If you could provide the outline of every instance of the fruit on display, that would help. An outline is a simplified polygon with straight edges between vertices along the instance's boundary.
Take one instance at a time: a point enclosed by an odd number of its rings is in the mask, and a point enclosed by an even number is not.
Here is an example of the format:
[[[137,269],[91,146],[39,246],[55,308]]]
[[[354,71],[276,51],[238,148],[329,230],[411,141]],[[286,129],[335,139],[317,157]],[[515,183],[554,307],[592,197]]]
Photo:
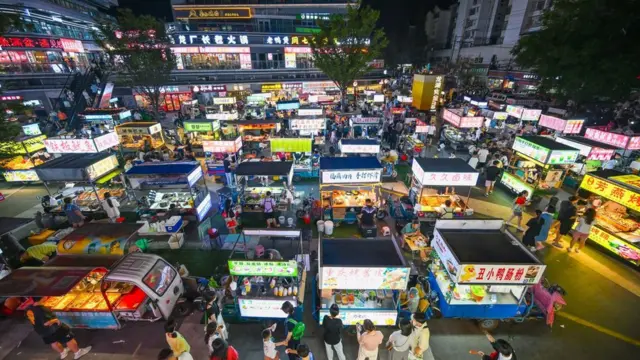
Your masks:
[[[0,168],[11,170],[24,170],[33,169],[35,161],[35,166],[39,165],[44,162],[37,157],[33,158],[33,163],[28,157],[20,156],[16,156],[12,158],[0,160]]]

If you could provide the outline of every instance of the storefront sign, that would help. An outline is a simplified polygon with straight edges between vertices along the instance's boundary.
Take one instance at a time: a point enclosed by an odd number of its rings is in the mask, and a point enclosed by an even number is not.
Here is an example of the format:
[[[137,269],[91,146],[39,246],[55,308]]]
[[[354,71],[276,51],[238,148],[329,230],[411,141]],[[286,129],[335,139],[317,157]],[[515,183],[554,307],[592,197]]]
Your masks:
[[[373,98],[373,102],[376,103],[383,103],[384,101],[384,95],[382,94],[374,94]]]
[[[352,124],[355,125],[371,124],[375,125],[380,124],[381,120],[381,118],[377,117],[352,117],[351,120]]]
[[[547,162],[550,151],[547,149],[537,144],[530,141],[526,140],[521,137],[516,137],[513,146],[513,150],[517,151],[545,165]]]
[[[322,183],[325,184],[350,183],[376,183],[381,181],[382,169],[375,169],[371,170],[322,170]]]
[[[563,132],[566,134],[576,134],[580,133],[584,123],[584,120],[579,120],[575,119],[573,120],[567,120],[567,122],[565,128]]]
[[[408,96],[398,96],[397,99],[399,102],[404,103],[411,103],[413,102],[413,98]]]
[[[640,249],[637,247],[629,243],[624,241],[613,235],[593,225],[588,238],[604,248],[636,266],[640,266]]]
[[[209,132],[213,131],[213,123],[211,122],[184,122],[184,130],[187,132]],[[206,114],[209,115],[211,114]]]
[[[321,91],[334,90],[338,90],[338,88],[334,82],[330,81],[322,81],[318,82],[303,82],[303,89],[307,91]],[[263,92],[265,91],[264,89]]]
[[[627,174],[629,175],[620,175],[611,177],[610,180],[630,186],[636,188],[640,190],[640,176],[631,174]]]
[[[3,95],[5,96],[0,96],[0,101],[22,101],[23,99],[23,97],[18,95]]]
[[[48,153],[94,153],[98,152],[96,149],[92,139],[48,139],[43,141]]]
[[[493,115],[493,119],[496,120],[506,120],[508,117],[508,113],[504,112],[494,112]]]
[[[579,154],[579,150],[555,150],[551,152],[549,157],[548,164],[554,165],[571,164],[575,163]]]
[[[607,144],[615,147],[619,149],[625,149],[629,143],[631,137],[621,134],[607,132],[599,130],[592,128],[588,128],[585,133],[584,137],[600,143]]]
[[[88,167],[86,170],[90,180],[95,180],[108,173],[114,169],[118,167],[118,161],[115,155],[112,155],[95,163]]]
[[[520,119],[525,109],[521,106],[509,105],[507,105],[506,110],[507,114],[509,115],[517,118]]]
[[[287,83],[282,83],[282,88],[285,90],[302,89],[302,83],[298,82],[299,83],[293,82],[289,82]]]
[[[51,39],[31,37],[8,37],[0,36],[0,47],[5,48],[31,48],[54,49],[63,49],[63,45],[60,39]]]
[[[110,132],[103,135],[93,138],[97,152],[100,152],[107,149],[111,148],[120,144],[119,136],[114,132]]]
[[[460,269],[460,265],[456,257],[452,252],[447,244],[446,244],[439,231],[436,229],[433,234],[433,240],[431,245],[434,248],[446,270],[449,275],[450,279],[457,279]]]
[[[231,275],[256,276],[262,276],[269,277],[273,276],[284,277],[296,277],[298,274],[298,265],[295,260],[285,261],[265,261],[243,260],[228,260],[229,271]]]
[[[238,137],[235,141],[206,141],[208,140],[203,141],[203,151],[213,153],[234,153],[238,151],[242,148],[242,138]]]
[[[539,118],[542,112],[542,110],[534,109],[523,109],[521,117],[521,120],[526,121],[538,121]]]
[[[28,136],[33,136],[40,135],[42,134],[38,123],[33,123],[35,124],[31,124],[22,126],[23,133]]]
[[[534,191],[534,188],[528,184],[524,183],[521,179],[509,173],[505,172],[502,175],[500,182],[514,193],[518,194],[523,191],[527,191],[527,199],[531,199]]]
[[[202,220],[212,207],[212,200],[211,195],[209,192],[203,201],[196,206],[196,213],[198,221],[202,221]],[[199,173],[202,174],[202,172],[201,168],[199,168],[201,172]]]
[[[322,267],[320,279],[320,289],[342,289],[365,290],[376,290],[380,289],[389,290],[401,290],[406,288],[409,276],[409,268],[391,268],[369,267]]]
[[[248,19],[252,18],[252,13],[250,7],[221,7],[199,6],[195,6],[191,7],[173,7],[174,17],[178,20],[200,20],[207,19],[211,20],[213,19],[217,20],[224,19]]]
[[[226,86],[227,85],[196,85],[192,86],[192,91],[195,92],[225,92],[227,91]]]
[[[291,130],[318,130],[326,128],[326,122],[324,118],[318,119],[290,119],[290,126]]]
[[[540,115],[539,125],[542,126],[555,130],[560,131],[564,131],[566,124],[565,120],[563,119],[552,116],[546,115]]]
[[[586,174],[584,177],[580,187],[597,195],[603,196],[608,199],[625,206],[635,211],[640,212],[640,194],[634,193],[636,192],[624,188],[611,182]]]
[[[323,109],[321,108],[300,108],[302,109],[298,109],[298,115],[301,116],[322,116],[323,114]]]
[[[342,153],[349,154],[378,154],[380,151],[380,144],[344,144],[340,141],[340,149]]]
[[[412,171],[420,183],[425,186],[476,186],[479,174],[478,172],[469,173],[449,172],[434,172],[424,171],[415,159],[414,160],[412,166]]]
[[[234,97],[215,97],[217,98],[213,98],[213,101],[214,105],[231,105],[236,104],[236,98]]]
[[[419,119],[416,119],[416,125],[415,132],[418,133],[428,133],[429,128],[427,124],[423,121]]]
[[[221,120],[225,121],[234,120],[238,119],[238,113],[236,112],[224,112],[222,113],[208,113],[205,115],[206,119],[211,120]]]
[[[2,173],[7,182],[20,182],[39,181],[39,178],[35,170],[17,170],[13,171],[7,171]]]
[[[184,34],[176,34],[170,35],[171,44],[180,45],[249,45],[249,38],[247,35],[227,34],[195,34],[188,33]]]
[[[288,101],[284,102],[280,102],[276,103],[276,110],[292,110],[299,109],[300,105],[299,101]]]
[[[433,94],[430,109],[431,111],[435,111],[440,98],[440,93],[442,89],[443,76],[437,76],[434,83],[433,90]]]
[[[615,150],[613,149],[593,148],[587,158],[589,160],[607,161],[611,159],[614,155],[615,154]]]
[[[464,117],[450,109],[445,109],[443,116],[444,120],[450,123],[459,128],[472,128],[481,127],[484,122],[484,117]]]
[[[375,326],[395,326],[398,315],[397,311],[391,310],[372,310],[368,309],[364,310],[359,310],[351,308],[341,308],[341,309],[337,317],[341,319],[344,325],[350,325],[363,324],[365,319],[371,320]],[[325,315],[329,315],[329,309],[321,309],[320,314],[321,324]]]
[[[630,138],[627,148],[629,150],[639,150],[640,148],[640,136],[634,136]]]
[[[537,284],[542,277],[546,266],[542,265],[488,265],[463,264],[458,279],[458,283],[463,284],[518,284]]]
[[[282,311],[282,306],[285,301],[289,301],[295,308],[297,304],[296,298],[290,297],[280,299],[250,298],[238,297],[238,305],[240,310],[240,314],[242,317],[253,318],[268,318],[272,319],[279,318],[283,319],[287,317],[287,314]]]
[[[63,48],[65,52],[85,53],[85,50],[82,42],[78,40],[62,38],[63,39],[60,39]]]
[[[285,47],[284,51],[285,53],[298,54],[310,54],[313,52],[312,51],[310,47]]]

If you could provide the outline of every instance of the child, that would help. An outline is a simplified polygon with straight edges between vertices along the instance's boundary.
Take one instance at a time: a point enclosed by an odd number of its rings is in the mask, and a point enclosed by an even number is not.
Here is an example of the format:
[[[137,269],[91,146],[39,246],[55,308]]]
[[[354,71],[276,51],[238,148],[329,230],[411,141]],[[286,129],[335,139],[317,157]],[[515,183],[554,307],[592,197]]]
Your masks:
[[[180,333],[176,331],[177,325],[174,319],[169,319],[165,325],[165,332],[166,340],[173,353],[175,357],[180,357],[184,353],[190,353],[190,346],[187,342],[185,338]]]
[[[273,341],[272,332],[274,331],[277,324],[275,324],[269,328],[265,329],[262,333],[263,341],[264,356],[264,360],[279,360],[279,353],[276,349],[276,345]]]
[[[297,355],[299,359],[304,360],[314,360],[314,356],[313,355],[310,351],[308,346],[305,344],[299,344],[296,349],[297,350],[286,349],[287,354],[292,354]]]

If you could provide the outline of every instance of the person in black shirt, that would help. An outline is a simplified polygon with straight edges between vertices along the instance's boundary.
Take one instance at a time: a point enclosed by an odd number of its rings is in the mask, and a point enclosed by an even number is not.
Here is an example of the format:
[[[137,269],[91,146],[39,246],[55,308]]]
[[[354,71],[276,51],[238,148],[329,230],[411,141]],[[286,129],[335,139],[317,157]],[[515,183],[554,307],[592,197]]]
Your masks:
[[[560,209],[558,213],[559,228],[558,229],[557,234],[552,244],[554,246],[561,249],[564,247],[560,242],[561,238],[565,235],[569,234],[572,226],[575,221],[577,213],[577,209],[575,205],[578,202],[579,198],[575,196],[571,196],[568,201],[563,201],[560,205]]]
[[[324,330],[324,334],[323,336],[325,344],[327,356],[329,359],[333,359],[333,354],[332,347],[335,351],[339,360],[346,360],[341,341],[341,333],[343,326],[342,320],[338,318],[339,308],[337,304],[332,304],[329,310],[329,315],[325,315],[322,322],[322,326]]]
[[[524,234],[523,239],[523,243],[532,251],[536,251],[535,244],[535,237],[539,235],[541,229],[544,224],[544,219],[541,218],[542,210],[535,210],[536,216],[531,218],[526,224],[528,228]]]
[[[498,166],[499,162],[498,160],[494,160],[491,165],[486,169],[485,190],[485,197],[488,197],[493,191],[497,178],[499,175],[501,170]]]
[[[377,210],[374,206],[373,208],[372,202],[370,199],[366,199],[365,204],[361,211],[360,218],[360,222],[361,226],[374,226],[375,224],[375,215]]]
[[[282,306],[281,310],[287,314],[287,319],[285,323],[285,335],[286,337],[283,341],[276,343],[276,346],[280,346],[285,345],[287,349],[295,351],[300,343],[300,340],[293,339],[293,331],[295,327],[296,322],[295,317],[295,309],[293,305],[289,301],[285,301]],[[289,360],[298,360],[298,356],[295,354],[291,354],[287,353]]]
[[[78,344],[73,334],[68,326],[60,321],[49,309],[37,303],[30,306],[25,313],[37,334],[42,337],[45,344],[50,345],[55,351],[59,353],[61,359],[66,358],[70,350],[74,355],[74,359],[78,359],[86,354],[91,350],[91,346],[83,348],[79,348]]]

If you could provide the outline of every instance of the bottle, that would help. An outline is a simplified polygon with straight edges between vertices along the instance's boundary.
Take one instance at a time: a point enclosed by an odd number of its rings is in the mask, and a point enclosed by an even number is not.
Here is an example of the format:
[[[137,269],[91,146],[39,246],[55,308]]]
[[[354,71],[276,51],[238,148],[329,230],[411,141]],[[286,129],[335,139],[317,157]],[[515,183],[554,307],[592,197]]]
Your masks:
[[[293,295],[296,296],[298,295],[298,288],[299,287],[295,286],[293,288]]]

